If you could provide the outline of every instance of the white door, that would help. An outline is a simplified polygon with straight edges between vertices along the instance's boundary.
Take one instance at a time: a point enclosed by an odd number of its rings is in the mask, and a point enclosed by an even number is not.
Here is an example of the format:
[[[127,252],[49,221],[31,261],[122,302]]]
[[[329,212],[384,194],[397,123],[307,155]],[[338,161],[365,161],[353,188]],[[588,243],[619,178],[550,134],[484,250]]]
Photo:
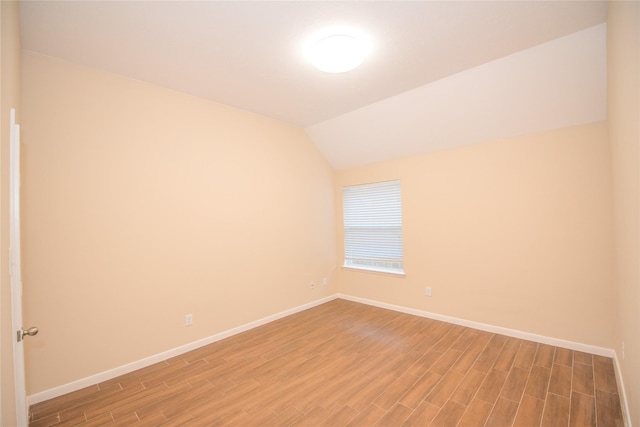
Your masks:
[[[15,110],[11,108],[10,129],[10,164],[9,169],[10,179],[10,265],[13,325],[14,336],[13,340],[15,383],[17,418],[18,427],[28,426],[28,411],[26,399],[23,340],[24,336],[37,334],[37,328],[32,328],[27,331],[23,330],[22,319],[22,296],[20,234],[20,127],[15,121]]]

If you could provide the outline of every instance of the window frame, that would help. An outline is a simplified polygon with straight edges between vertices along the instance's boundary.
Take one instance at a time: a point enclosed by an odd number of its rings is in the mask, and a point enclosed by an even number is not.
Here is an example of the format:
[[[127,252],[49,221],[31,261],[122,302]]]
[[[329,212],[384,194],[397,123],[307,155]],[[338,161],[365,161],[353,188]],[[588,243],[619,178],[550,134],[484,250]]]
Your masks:
[[[342,191],[343,262],[341,268],[400,277],[405,277],[404,260],[404,248],[401,181],[397,179],[385,181],[343,186]],[[358,210],[369,209],[364,213],[358,214]],[[384,246],[378,248],[379,243]]]

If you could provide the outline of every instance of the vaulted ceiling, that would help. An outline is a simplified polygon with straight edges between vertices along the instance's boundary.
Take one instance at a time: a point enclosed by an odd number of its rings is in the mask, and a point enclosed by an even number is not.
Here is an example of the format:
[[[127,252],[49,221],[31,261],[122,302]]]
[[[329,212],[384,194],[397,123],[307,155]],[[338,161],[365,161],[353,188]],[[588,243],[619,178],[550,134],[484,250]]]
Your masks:
[[[296,1],[125,1],[21,1],[22,48],[147,82],[258,113],[304,128],[334,167],[343,168],[472,143],[604,119],[606,114],[606,49],[605,28],[607,3],[599,1]],[[375,49],[360,68],[343,74],[327,74],[316,70],[302,57],[301,46],[311,34],[325,27],[337,25],[356,27],[370,36]]]

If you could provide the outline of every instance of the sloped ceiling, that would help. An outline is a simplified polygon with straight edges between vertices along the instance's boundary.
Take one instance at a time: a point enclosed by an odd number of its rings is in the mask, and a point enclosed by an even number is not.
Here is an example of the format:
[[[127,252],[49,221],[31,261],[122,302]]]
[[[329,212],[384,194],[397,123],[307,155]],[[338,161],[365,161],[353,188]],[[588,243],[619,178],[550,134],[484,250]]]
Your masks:
[[[593,1],[440,1],[368,1],[346,2],[312,1],[287,2],[147,1],[21,1],[22,45],[25,49],[137,79],[272,117],[303,128],[335,168],[346,168],[372,162],[518,134],[604,119],[605,111],[604,24],[607,13],[607,2]],[[321,28],[336,25],[353,26],[369,34],[375,45],[374,52],[359,69],[343,74],[325,74],[314,69],[303,59],[300,48],[308,36]]]
[[[549,130],[602,120],[606,119],[606,24],[596,26],[470,69],[309,127],[306,130],[321,151],[335,168],[342,169],[385,160],[519,135]]]

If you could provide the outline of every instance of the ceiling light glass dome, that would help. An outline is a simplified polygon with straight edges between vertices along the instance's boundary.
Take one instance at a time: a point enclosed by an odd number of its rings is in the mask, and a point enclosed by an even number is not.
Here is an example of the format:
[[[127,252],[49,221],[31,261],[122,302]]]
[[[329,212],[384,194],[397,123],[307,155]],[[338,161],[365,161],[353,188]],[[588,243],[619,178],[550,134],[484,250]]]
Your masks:
[[[311,39],[307,44],[305,51],[307,57],[314,67],[322,71],[329,73],[343,73],[354,69],[360,65],[371,51],[371,44],[365,37],[343,32],[337,32],[332,34],[322,34]]]

